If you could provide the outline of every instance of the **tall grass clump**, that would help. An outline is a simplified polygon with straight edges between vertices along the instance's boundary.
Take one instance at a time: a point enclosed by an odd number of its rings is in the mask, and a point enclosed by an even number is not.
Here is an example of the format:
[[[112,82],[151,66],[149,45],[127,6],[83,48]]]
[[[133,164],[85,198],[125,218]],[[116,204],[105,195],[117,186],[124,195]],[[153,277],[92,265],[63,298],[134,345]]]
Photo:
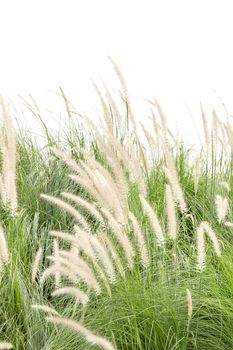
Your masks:
[[[202,145],[192,153],[171,130],[162,107],[156,99],[146,101],[151,109],[151,128],[146,128],[143,123],[138,123],[133,111],[126,83],[116,63],[110,59],[120,84],[119,95],[115,96],[105,84],[101,87],[93,84],[99,98],[102,117],[100,123],[94,123],[92,117],[77,114],[61,88],[61,92],[69,122],[63,137],[57,137],[50,132],[37,105],[25,102],[32,113],[38,117],[44,127],[47,143],[43,149],[31,139],[15,133],[9,111],[4,107],[4,124],[1,141],[1,179],[0,247],[1,278],[0,301],[0,348],[59,350],[64,349],[180,350],[209,349],[227,350],[233,348],[233,318],[232,191],[233,186],[232,167],[232,129],[229,119],[222,121],[212,110],[212,124],[208,126],[206,112],[201,105],[201,111],[204,129]]]

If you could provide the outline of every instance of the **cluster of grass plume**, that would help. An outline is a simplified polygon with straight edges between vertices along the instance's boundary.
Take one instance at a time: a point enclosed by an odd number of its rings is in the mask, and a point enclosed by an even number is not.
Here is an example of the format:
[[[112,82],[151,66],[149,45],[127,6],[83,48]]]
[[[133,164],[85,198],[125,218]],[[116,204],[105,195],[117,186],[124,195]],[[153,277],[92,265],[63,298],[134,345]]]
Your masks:
[[[16,141],[9,114],[5,107],[5,128],[1,151],[1,171],[3,182],[7,184],[9,179],[15,185],[6,187],[8,192],[1,192],[0,235],[1,282],[0,295],[0,348],[59,350],[91,349],[154,350],[215,349],[224,350],[233,348],[233,303],[232,206],[233,192],[232,157],[233,133],[229,120],[221,122],[214,110],[211,129],[207,124],[203,105],[201,107],[204,130],[204,142],[197,159],[171,131],[162,108],[157,100],[150,101],[152,127],[150,131],[137,123],[131,106],[125,81],[117,65],[111,60],[121,86],[119,95],[124,109],[120,112],[111,92],[104,84],[102,90],[95,85],[102,109],[103,121],[99,129],[89,116],[82,115],[82,128],[63,90],[61,92],[71,127],[62,141],[49,131],[35,102],[30,109],[43,123],[47,140],[45,152],[35,142],[18,134]]]

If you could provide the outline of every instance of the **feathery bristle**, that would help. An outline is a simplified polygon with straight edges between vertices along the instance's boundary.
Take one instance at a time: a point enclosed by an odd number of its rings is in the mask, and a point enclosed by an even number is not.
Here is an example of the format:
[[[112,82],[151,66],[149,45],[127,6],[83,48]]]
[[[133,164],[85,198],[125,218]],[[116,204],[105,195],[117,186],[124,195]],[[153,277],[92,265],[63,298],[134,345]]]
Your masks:
[[[36,279],[36,277],[39,271],[39,266],[41,261],[42,255],[42,249],[40,246],[38,250],[36,253],[34,261],[32,267],[32,281],[33,283]]]
[[[202,227],[203,226],[198,226],[197,231],[197,268],[199,271],[203,271],[205,267],[206,259],[205,246],[204,235],[204,231]]]
[[[164,243],[164,234],[160,225],[159,221],[155,212],[151,206],[145,198],[141,195],[139,196],[143,207],[143,209],[148,217],[149,217],[151,225],[157,238],[157,242],[159,246],[163,245]]]
[[[13,347],[13,345],[11,343],[7,342],[0,342],[0,350],[6,350],[14,348]]]
[[[145,235],[142,230],[138,221],[134,214],[131,212],[129,212],[129,217],[131,221],[134,232],[135,238],[137,239],[138,247],[142,263],[142,264],[145,268],[149,266],[149,261],[150,263],[149,256],[146,240]]]
[[[87,231],[89,231],[89,226],[86,220],[85,219],[77,210],[67,203],[60,199],[49,195],[43,194],[41,194],[40,197],[51,203],[56,205],[60,208],[67,212],[71,215],[78,221],[80,222]]]
[[[33,304],[35,305],[31,305],[31,308],[36,310],[43,311],[47,313],[52,314],[58,316],[59,316],[59,314],[54,308],[50,307],[47,305]]]
[[[87,341],[88,342],[92,344],[100,347],[105,350],[115,350],[114,346],[106,339],[102,337],[100,337],[94,334],[89,330],[80,324],[73,320],[59,317],[55,317],[51,316],[53,317],[46,317],[46,320],[53,323],[57,325],[61,325],[65,327],[69,328],[81,334]]]
[[[220,222],[222,222],[225,218],[228,212],[229,208],[229,203],[227,198],[220,195],[216,195],[215,200],[215,204],[218,220]]]
[[[84,306],[89,300],[89,298],[86,293],[85,293],[78,288],[76,287],[66,286],[68,287],[57,288],[53,293],[52,291],[51,296],[60,296],[67,295],[75,297],[77,302],[79,302],[83,304]]]

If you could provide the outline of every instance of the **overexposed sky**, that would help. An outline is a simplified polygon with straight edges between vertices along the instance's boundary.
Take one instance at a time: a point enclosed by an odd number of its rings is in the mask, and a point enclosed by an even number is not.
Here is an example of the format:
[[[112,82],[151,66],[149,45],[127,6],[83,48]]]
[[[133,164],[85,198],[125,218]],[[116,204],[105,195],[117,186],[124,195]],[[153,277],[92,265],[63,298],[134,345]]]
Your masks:
[[[233,115],[233,22],[232,18],[233,2],[224,0],[170,0],[133,0],[14,0],[0,0],[0,91],[16,101],[17,93],[26,96],[30,92],[43,108],[59,112],[60,105],[54,92],[58,91],[58,87],[62,86],[79,111],[95,111],[97,99],[91,84],[91,78],[100,84],[102,78],[115,90],[118,86],[111,65],[107,59],[109,55],[118,63],[125,76],[136,113],[140,119],[145,118],[149,109],[143,98],[158,97],[163,105],[169,119],[174,126],[178,123],[182,129],[189,128],[190,134],[191,112],[194,122],[198,123],[199,113],[198,109],[200,100],[207,104],[218,105],[218,94],[222,97],[230,111]]]

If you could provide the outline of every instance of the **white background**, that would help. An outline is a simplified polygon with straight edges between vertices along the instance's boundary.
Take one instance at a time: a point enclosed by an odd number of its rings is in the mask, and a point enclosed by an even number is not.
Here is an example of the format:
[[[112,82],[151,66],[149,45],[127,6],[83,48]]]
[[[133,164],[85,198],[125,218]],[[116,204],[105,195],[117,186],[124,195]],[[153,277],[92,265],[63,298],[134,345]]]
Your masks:
[[[222,113],[218,95],[225,101],[230,113],[233,112],[233,1],[199,0],[153,0],[134,1],[128,0],[36,0],[0,0],[0,92],[8,96],[17,104],[17,93],[25,97],[31,93],[43,110],[47,109],[62,114],[63,112],[56,93],[61,85],[79,111],[90,112],[94,116],[96,112],[97,99],[91,84],[91,78],[100,84],[102,78],[114,89],[118,88],[117,81],[107,57],[109,55],[117,62],[124,74],[136,114],[141,119],[147,118],[149,109],[148,104],[142,99],[156,96],[161,102],[174,129],[177,125],[186,138],[195,140],[193,123],[200,127],[199,101],[203,101],[206,106],[213,105]],[[53,123],[47,114],[46,123]],[[36,127],[30,116],[32,130]]]

